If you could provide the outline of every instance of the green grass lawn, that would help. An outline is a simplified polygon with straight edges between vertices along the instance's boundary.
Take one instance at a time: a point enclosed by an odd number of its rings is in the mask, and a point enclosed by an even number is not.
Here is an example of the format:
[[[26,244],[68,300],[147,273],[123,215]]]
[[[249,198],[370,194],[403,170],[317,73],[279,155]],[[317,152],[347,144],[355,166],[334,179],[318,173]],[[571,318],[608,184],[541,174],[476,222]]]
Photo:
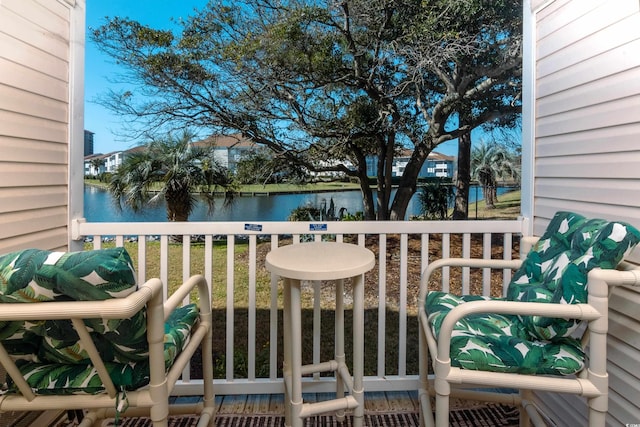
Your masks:
[[[476,203],[469,204],[468,217],[470,220],[479,219],[477,220],[486,219],[498,220],[511,219],[516,219],[520,214],[520,210],[521,190],[515,190],[498,196],[498,200],[495,209],[487,209],[484,199]]]

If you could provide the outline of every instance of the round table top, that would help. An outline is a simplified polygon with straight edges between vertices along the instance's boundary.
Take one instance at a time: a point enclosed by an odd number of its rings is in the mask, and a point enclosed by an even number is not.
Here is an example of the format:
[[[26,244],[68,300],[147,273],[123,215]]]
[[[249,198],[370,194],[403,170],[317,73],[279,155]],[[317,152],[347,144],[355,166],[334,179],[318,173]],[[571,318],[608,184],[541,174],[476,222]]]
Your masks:
[[[284,246],[271,250],[266,257],[266,269],[282,277],[300,280],[332,280],[348,278],[362,274],[371,269],[375,264],[375,257],[372,251],[364,247],[352,244],[335,242],[312,242]]]

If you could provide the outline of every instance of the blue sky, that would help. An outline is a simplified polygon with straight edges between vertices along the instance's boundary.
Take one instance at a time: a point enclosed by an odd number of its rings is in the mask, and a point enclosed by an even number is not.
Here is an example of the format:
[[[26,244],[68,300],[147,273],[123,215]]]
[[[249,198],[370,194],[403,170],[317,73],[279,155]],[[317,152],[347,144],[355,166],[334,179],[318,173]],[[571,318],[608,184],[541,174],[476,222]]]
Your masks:
[[[85,129],[94,132],[94,153],[106,153],[130,148],[139,145],[140,141],[125,140],[119,135],[123,119],[115,115],[95,102],[96,98],[105,92],[110,85],[109,76],[119,73],[121,69],[107,56],[98,51],[93,42],[87,37],[85,65]],[[187,17],[192,14],[194,8],[202,8],[208,0],[88,0],[87,5],[87,12],[86,21],[88,29],[97,27],[106,22],[106,17],[120,16],[133,19],[156,28],[172,28],[171,18]]]
[[[94,153],[106,153],[128,149],[141,143],[142,141],[125,140],[120,134],[121,127],[124,119],[115,115],[95,102],[96,98],[105,92],[110,85],[109,76],[116,75],[122,71],[109,57],[98,51],[92,41],[87,37],[85,65],[85,129],[94,132]],[[120,16],[133,19],[156,28],[172,28],[173,24],[171,18],[185,18],[192,14],[194,9],[200,9],[207,4],[207,0],[90,0],[87,3],[87,13],[86,20],[88,29],[95,28],[106,22],[106,17]],[[449,155],[457,155],[457,145],[455,141],[451,141],[439,146],[436,151]]]

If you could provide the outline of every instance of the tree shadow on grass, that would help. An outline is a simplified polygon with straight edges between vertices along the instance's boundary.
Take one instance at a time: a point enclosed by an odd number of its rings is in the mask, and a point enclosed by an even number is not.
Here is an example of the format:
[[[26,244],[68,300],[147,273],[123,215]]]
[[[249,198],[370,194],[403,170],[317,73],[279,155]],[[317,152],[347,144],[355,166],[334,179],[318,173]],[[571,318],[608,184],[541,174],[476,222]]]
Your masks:
[[[406,323],[407,327],[406,349],[399,348],[399,334],[400,317],[397,311],[388,309],[385,311],[384,372],[378,372],[378,328],[379,320],[378,309],[367,309],[364,314],[365,376],[390,375],[397,375],[399,371],[398,363],[400,352],[406,351],[406,374],[411,375],[418,374],[418,322],[416,316],[408,316]],[[234,378],[248,378],[248,310],[244,308],[234,308]],[[256,311],[256,361],[255,372],[257,378],[269,378],[270,346],[270,311],[261,309]],[[213,310],[213,356],[211,362],[214,367],[214,378],[226,378],[226,310]],[[335,331],[335,310],[321,310],[320,349],[320,361],[332,360],[334,356]],[[302,313],[302,364],[309,364],[313,362],[313,309],[304,309]],[[352,310],[345,310],[345,349],[347,365],[352,368]],[[278,331],[277,344],[278,348],[277,369],[277,376],[282,378],[283,344],[282,310],[278,310]],[[199,351],[191,361],[191,378],[202,378],[202,359]]]

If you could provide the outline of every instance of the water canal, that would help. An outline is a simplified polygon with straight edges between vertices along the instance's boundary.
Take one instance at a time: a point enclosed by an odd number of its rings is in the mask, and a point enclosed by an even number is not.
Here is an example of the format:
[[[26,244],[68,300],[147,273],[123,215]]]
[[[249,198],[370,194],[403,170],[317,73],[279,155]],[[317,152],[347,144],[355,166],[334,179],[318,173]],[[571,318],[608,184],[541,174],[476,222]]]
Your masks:
[[[363,210],[361,193],[356,190],[318,193],[280,194],[247,196],[237,197],[231,206],[224,207],[222,197],[217,201],[214,212],[210,213],[204,203],[199,203],[190,217],[190,221],[286,221],[291,211],[298,207],[307,205],[316,206],[321,206],[323,202],[327,204],[333,199],[336,209],[345,208],[347,212],[353,214]],[[136,213],[125,207],[121,212],[114,203],[108,191],[96,187],[85,185],[84,192],[84,210],[87,221],[92,222],[166,222],[166,211],[164,201],[151,205],[142,212]],[[419,214],[420,206],[415,195],[409,204],[407,217]],[[475,202],[476,198],[482,199],[482,189],[471,189],[470,194],[470,203]],[[510,189],[500,188],[497,194],[502,194]]]

